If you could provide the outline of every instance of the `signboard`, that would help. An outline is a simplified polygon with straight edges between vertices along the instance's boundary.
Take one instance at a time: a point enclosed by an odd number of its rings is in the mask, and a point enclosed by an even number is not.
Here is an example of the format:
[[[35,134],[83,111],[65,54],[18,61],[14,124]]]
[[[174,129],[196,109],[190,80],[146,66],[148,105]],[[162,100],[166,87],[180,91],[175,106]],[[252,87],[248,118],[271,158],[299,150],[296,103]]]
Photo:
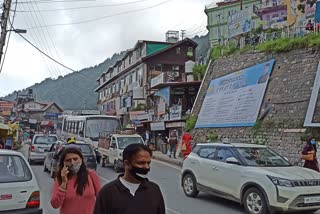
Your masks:
[[[132,82],[133,92],[133,99],[144,99],[143,92],[143,87],[141,87],[138,81],[133,83]]]
[[[233,127],[254,126],[256,121],[268,82],[274,64],[274,60],[271,60],[264,63],[256,65],[234,73],[212,80],[209,85],[196,125],[196,128],[225,127]]]
[[[181,118],[182,107],[180,106],[173,106],[175,107],[171,107],[170,110],[170,120],[180,120]]]
[[[229,38],[233,38],[234,37],[250,31],[251,31],[252,12],[252,8],[250,7],[243,10],[229,11],[228,16],[228,36]]]
[[[157,106],[157,111],[158,115],[162,115],[166,113],[166,103],[164,102],[160,102]]]
[[[316,4],[315,19],[316,23],[320,23],[320,1],[317,1]]]
[[[37,122],[37,120],[35,119],[29,119],[29,123],[32,124],[36,124]]]
[[[138,120],[139,116],[142,115],[146,114],[146,112],[144,111],[130,111],[129,115],[130,113],[130,119],[131,121],[136,120]]]
[[[169,107],[170,105],[170,87],[164,87],[166,88],[161,88],[161,89],[155,92],[154,96],[158,96],[163,98]]]
[[[174,128],[185,127],[185,122],[167,122],[166,124],[166,128]]]
[[[150,123],[150,127],[152,131],[160,131],[165,130],[165,126],[164,122],[157,122],[153,123]]]
[[[61,115],[63,114],[61,113],[47,112],[46,112],[45,115],[49,118],[58,118],[60,114]]]
[[[151,79],[151,88],[163,83],[164,83],[164,73],[161,73],[161,74]]]

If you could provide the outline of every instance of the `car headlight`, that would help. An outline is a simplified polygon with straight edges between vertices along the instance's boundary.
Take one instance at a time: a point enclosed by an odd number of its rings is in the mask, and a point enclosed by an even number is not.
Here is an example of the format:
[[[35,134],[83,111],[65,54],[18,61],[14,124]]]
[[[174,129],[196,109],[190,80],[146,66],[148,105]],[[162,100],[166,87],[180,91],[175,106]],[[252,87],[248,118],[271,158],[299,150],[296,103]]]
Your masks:
[[[268,176],[268,178],[272,181],[274,185],[286,187],[293,187],[292,182],[289,180],[281,178],[274,177],[272,176]]]

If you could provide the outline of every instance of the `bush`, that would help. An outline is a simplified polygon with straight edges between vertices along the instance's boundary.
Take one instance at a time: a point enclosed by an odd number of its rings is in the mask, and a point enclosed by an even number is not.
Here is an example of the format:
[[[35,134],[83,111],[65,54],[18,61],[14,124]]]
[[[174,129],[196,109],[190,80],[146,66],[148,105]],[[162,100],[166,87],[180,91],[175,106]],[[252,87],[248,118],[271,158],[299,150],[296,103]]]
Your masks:
[[[193,115],[190,115],[186,120],[185,131],[189,132],[190,131],[193,129],[194,129],[197,119],[197,116]]]
[[[195,65],[193,68],[193,72],[194,80],[201,80],[203,79],[207,68],[207,65]],[[200,79],[199,78],[200,76]]]

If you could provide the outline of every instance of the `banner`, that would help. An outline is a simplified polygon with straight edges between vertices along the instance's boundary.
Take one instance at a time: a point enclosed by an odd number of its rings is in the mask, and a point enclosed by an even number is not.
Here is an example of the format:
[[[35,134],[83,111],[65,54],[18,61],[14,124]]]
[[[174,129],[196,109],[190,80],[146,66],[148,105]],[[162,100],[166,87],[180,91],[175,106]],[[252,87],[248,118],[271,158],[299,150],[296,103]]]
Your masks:
[[[254,126],[256,121],[268,82],[274,64],[274,60],[270,60],[270,61],[247,68],[213,80],[210,83],[196,124],[196,128],[227,127],[233,127]]]
[[[170,106],[170,87],[164,87],[166,88],[162,88],[155,92],[154,96],[158,96],[163,98],[168,106]]]
[[[181,119],[181,115],[182,109],[181,105],[179,106],[175,106],[170,108],[170,117],[169,115],[170,120],[179,120]]]
[[[228,14],[228,38],[232,38],[234,37],[250,31],[251,31],[252,11],[253,9],[250,7],[240,11],[229,11]]]
[[[315,19],[316,23],[320,23],[320,1],[317,1],[316,4]]]

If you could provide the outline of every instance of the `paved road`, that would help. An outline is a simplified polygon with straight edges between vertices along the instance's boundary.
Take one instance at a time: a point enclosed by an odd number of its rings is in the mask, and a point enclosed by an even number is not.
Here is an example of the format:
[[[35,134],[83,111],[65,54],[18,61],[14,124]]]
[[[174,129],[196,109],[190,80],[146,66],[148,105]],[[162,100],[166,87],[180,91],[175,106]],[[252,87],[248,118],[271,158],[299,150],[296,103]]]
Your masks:
[[[149,179],[157,183],[160,187],[164,196],[167,210],[166,214],[209,214],[207,213],[216,214],[244,214],[243,209],[236,203],[209,195],[201,192],[197,198],[187,198],[183,192],[179,185],[180,173],[180,169],[175,166],[154,160],[151,165],[152,168],[150,174],[148,175]],[[44,210],[44,214],[58,214],[58,211],[53,209],[50,204],[51,189],[53,184],[53,179],[50,178],[48,173],[43,172],[43,165],[33,165],[32,168],[35,173],[41,189],[41,205]],[[104,184],[114,179],[118,176],[111,168],[101,168],[99,165],[97,172],[102,184]],[[320,214],[320,212],[316,213]]]
[[[204,214],[213,213],[219,214],[223,213],[230,214],[243,214],[242,208],[238,204],[211,196],[206,194],[199,194],[198,198],[195,199],[186,197],[179,185],[179,179],[180,173],[179,168],[166,164],[154,160],[151,166],[152,169],[148,177],[153,181],[159,184],[160,187],[164,196],[167,210],[167,214]],[[50,178],[48,173],[43,172],[43,165],[33,165],[32,168],[35,173],[41,189],[41,205],[44,210],[44,214],[58,214],[58,211],[53,209],[50,204],[51,188],[52,190],[53,179]],[[101,180],[102,184],[104,184],[111,180],[115,179],[118,175],[110,168],[104,168],[98,167],[97,172]]]

